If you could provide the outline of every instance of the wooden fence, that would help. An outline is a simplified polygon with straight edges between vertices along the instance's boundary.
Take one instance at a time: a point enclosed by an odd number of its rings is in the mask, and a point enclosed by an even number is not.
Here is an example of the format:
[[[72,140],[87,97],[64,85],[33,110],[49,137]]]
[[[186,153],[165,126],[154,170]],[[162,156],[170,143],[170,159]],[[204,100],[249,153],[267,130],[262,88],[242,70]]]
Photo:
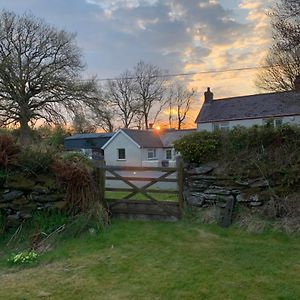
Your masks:
[[[177,168],[161,167],[132,167],[126,166],[122,167],[114,166],[106,166],[104,162],[97,165],[98,171],[98,181],[101,186],[101,200],[107,207],[113,216],[117,216],[130,218],[155,219],[169,219],[174,220],[180,218],[183,206],[183,185],[184,181],[183,164],[181,159],[177,161]],[[159,188],[153,188],[156,183],[175,183],[175,188],[164,188],[160,186]],[[161,200],[156,197],[159,195],[176,195],[177,200],[167,199]],[[109,192],[122,192],[126,195],[119,197],[108,197]],[[125,183],[126,187],[122,187],[118,184],[111,188],[107,184],[108,181],[113,182]],[[151,172],[156,176],[146,177],[147,173]],[[145,199],[136,199],[137,195],[143,195]],[[123,173],[131,173],[136,175],[134,176]]]

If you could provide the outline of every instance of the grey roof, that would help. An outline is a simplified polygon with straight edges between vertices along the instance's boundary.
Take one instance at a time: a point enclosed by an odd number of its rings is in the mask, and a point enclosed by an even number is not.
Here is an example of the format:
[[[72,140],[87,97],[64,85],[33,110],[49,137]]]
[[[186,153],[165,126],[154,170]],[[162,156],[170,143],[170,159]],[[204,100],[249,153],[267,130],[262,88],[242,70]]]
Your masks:
[[[121,129],[142,148],[166,148],[173,147],[174,141],[179,139],[184,136],[192,133],[196,131],[196,129],[180,130],[165,130],[161,132],[154,130],[143,130],[125,129]]]
[[[273,117],[279,116],[300,115],[300,93],[292,92],[283,92],[279,93],[272,93],[252,95],[221,99],[212,101],[203,105],[196,119],[195,123],[202,123],[222,121],[249,119]]]
[[[180,130],[168,131],[166,132],[160,137],[164,147],[173,147],[174,142],[182,137],[190,134],[196,132],[196,129],[188,129],[184,130]]]
[[[70,137],[68,137],[64,139],[64,148],[69,150],[76,149],[101,149],[101,147],[107,143],[114,134],[115,133],[92,133],[90,134],[77,134]]]
[[[76,139],[86,139],[103,138],[109,138],[113,136],[115,134],[113,133],[86,133],[84,134],[77,134],[64,138],[67,140]]]
[[[163,146],[162,142],[160,139],[159,132],[154,130],[144,130],[126,129],[122,129],[123,133],[124,132],[139,145],[143,148],[162,148]]]

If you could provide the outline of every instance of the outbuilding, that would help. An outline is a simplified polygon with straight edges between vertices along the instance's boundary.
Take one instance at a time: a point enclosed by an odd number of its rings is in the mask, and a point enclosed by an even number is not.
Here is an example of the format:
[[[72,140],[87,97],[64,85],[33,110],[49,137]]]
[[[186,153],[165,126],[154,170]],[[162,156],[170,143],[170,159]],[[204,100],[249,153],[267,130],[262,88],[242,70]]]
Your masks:
[[[89,157],[92,159],[103,159],[104,155],[102,148],[111,138],[114,134],[115,133],[87,133],[85,134],[76,134],[72,136],[68,137],[64,139],[64,149],[68,151],[80,151],[84,153]]]

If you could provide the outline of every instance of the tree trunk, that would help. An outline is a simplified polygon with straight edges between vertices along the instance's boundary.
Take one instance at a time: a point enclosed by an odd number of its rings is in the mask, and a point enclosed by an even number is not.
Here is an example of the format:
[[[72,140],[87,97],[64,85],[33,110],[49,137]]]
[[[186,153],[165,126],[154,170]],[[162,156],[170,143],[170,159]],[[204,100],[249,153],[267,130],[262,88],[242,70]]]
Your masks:
[[[149,129],[148,120],[148,115],[146,114],[144,115],[145,125],[145,129],[148,130]]]
[[[20,122],[20,141],[22,146],[24,145],[26,146],[30,144],[32,138],[32,134],[31,129],[28,124],[29,121],[24,119],[21,119]]]

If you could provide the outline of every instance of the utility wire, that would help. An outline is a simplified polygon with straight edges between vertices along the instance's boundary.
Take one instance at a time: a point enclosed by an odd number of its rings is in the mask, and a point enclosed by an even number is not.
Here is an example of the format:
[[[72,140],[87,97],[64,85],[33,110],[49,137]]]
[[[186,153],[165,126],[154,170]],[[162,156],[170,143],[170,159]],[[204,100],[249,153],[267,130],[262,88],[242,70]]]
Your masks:
[[[167,78],[172,77],[189,76],[207,74],[214,74],[230,72],[238,71],[251,70],[266,68],[271,67],[269,66],[252,66],[254,67],[249,67],[237,68],[229,69],[213,70],[197,72],[177,73],[169,74],[165,74],[152,76],[149,78]],[[133,77],[121,77],[103,78],[95,79],[95,80],[100,82],[107,81],[115,81],[121,79],[128,79],[128,80],[138,78],[135,76],[131,76]],[[88,81],[86,80],[81,80],[84,81]]]

